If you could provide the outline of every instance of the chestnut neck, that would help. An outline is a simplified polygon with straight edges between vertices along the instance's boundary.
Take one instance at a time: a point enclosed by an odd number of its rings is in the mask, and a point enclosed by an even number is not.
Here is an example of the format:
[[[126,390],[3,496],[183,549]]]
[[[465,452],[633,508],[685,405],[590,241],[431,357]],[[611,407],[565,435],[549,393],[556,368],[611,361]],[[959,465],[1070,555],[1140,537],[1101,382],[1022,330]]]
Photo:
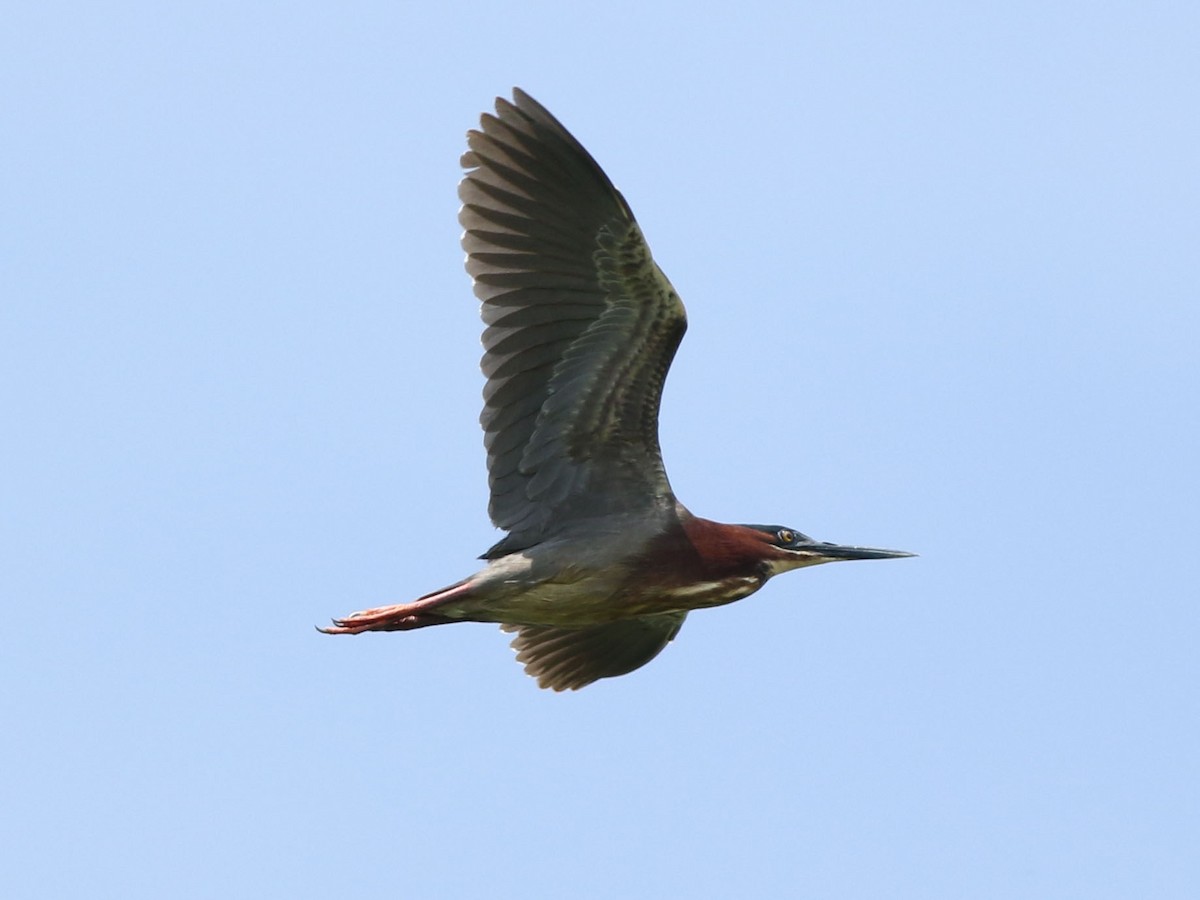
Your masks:
[[[684,534],[696,553],[703,575],[707,579],[748,576],[761,573],[768,561],[775,556],[775,548],[768,535],[756,529],[741,525],[725,524],[693,516],[680,519]]]

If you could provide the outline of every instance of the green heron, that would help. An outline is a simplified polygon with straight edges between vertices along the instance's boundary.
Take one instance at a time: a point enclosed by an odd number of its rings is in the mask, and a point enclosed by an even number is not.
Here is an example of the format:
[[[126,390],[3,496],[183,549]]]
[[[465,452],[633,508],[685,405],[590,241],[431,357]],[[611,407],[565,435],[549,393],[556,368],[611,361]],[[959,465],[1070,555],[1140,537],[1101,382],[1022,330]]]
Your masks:
[[[645,666],[677,635],[689,610],[719,606],[748,597],[778,573],[839,560],[897,558],[913,554],[820,542],[786,526],[720,524],[691,514],[674,496],[664,468],[657,431],[662,385],[686,327],[684,305],[652,256],[628,205],[584,147],[540,104],[517,88],[511,103],[498,97],[495,116],[483,114],[480,130],[469,132],[460,192],[466,266],[482,305],[485,439],[490,487],[489,518],[507,535],[482,556],[487,565],[473,576],[408,603],[360,611],[320,630],[333,634],[406,630],[457,622],[494,622],[515,636],[516,657],[543,688],[574,689]]]

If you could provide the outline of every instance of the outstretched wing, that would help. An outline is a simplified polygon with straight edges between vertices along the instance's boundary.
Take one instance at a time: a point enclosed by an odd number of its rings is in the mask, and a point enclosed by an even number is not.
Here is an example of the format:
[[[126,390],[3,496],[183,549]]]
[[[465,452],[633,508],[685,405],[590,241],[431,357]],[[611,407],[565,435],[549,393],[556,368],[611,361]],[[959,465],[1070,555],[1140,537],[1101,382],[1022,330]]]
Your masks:
[[[479,131],[471,131],[462,164],[468,171],[459,188],[467,267],[482,305],[485,385],[482,416],[491,490],[490,517],[510,535],[487,555],[495,556],[535,544],[578,519],[612,513],[660,509],[672,500],[658,441],[657,424],[663,381],[686,327],[684,306],[656,264],[627,204],[589,154],[548,111],[518,89],[512,103],[498,98],[495,116],[484,114]]]
[[[518,633],[511,646],[517,651],[517,661],[525,664],[525,672],[538,679],[539,687],[560,691],[579,689],[599,679],[627,674],[651,661],[676,636],[686,616],[685,611],[644,616],[601,625],[580,628],[504,625],[501,630]]]

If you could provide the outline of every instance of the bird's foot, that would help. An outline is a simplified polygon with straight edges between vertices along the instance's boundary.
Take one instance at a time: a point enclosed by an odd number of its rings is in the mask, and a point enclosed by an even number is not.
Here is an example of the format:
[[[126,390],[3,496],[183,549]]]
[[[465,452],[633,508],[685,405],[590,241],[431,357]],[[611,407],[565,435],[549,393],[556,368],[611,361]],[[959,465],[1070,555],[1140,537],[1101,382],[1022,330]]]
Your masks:
[[[319,631],[328,634],[356,634],[367,631],[403,631],[461,620],[459,615],[446,615],[437,610],[469,595],[472,589],[469,580],[464,580],[448,587],[426,595],[410,603],[385,606],[359,611],[340,619],[333,619],[332,626],[318,627]]]
[[[356,634],[367,631],[386,631],[409,630],[431,624],[428,616],[413,608],[418,604],[411,603],[380,607],[356,612],[345,618],[332,620],[332,626],[318,627],[319,631],[328,634]]]

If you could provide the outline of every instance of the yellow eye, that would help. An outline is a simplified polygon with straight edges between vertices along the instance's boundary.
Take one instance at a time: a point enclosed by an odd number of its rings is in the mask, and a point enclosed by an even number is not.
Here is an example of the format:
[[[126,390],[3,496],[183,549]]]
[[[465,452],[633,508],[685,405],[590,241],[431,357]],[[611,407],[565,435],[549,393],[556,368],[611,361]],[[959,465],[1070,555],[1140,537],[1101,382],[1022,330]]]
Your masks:
[[[796,540],[796,533],[787,529],[783,529],[778,532],[777,536],[780,543],[785,544],[790,544]]]

